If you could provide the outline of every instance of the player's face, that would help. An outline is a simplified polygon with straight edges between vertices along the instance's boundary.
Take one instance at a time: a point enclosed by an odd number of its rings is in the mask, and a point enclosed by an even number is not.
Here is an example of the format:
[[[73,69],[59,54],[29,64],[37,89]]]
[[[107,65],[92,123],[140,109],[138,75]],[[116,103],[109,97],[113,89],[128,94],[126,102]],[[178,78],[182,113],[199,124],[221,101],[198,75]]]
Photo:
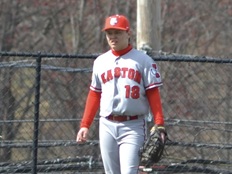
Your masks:
[[[130,33],[127,31],[114,29],[110,29],[105,31],[106,32],[106,36],[108,43],[111,48],[112,49],[118,51],[124,49],[128,46],[129,42]]]

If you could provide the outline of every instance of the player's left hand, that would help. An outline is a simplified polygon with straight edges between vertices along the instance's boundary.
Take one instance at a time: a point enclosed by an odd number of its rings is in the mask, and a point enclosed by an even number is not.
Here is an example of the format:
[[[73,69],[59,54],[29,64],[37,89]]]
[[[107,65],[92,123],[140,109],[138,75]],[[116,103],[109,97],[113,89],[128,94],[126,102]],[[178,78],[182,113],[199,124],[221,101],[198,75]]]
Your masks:
[[[82,127],[84,128],[81,128],[77,134],[76,141],[77,142],[85,142],[87,139],[88,132],[88,128]]]

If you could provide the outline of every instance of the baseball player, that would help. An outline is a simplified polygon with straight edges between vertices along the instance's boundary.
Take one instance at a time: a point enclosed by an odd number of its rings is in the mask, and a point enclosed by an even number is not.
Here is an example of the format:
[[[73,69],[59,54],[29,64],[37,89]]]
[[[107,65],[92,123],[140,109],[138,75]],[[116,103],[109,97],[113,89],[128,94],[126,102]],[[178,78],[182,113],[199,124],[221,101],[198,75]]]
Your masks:
[[[146,123],[145,116],[151,111],[154,118],[154,123],[160,126],[164,126],[164,121],[160,97],[159,91],[158,87],[162,85],[161,77],[157,65],[152,58],[140,51],[133,48],[130,42],[130,27],[128,19],[122,15],[114,15],[106,18],[103,30],[105,32],[107,41],[111,49],[95,59],[93,67],[92,80],[87,98],[84,112],[79,131],[76,138],[76,142],[83,142],[87,140],[87,136],[89,129],[98,110],[100,108],[99,140],[104,169],[106,174],[134,174],[138,173],[139,163],[140,160],[139,153],[140,148],[142,147],[146,137]]]

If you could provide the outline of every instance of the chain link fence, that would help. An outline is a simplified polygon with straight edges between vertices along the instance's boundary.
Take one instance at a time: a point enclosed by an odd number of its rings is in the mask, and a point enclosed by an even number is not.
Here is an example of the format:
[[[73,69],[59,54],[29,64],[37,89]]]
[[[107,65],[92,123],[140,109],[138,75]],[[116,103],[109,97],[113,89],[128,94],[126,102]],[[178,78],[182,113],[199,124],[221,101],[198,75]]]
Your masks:
[[[92,64],[97,55],[76,55],[45,53],[23,53],[1,52],[0,73],[0,167],[0,173],[104,173],[98,143],[98,115],[91,127],[89,139],[86,143],[78,144],[75,141],[83,111],[91,79]],[[148,52],[159,64],[164,84],[161,88],[162,103],[166,122],[166,127],[170,140],[167,145],[165,154],[162,160],[146,172],[140,173],[218,173],[232,173],[232,161],[231,156],[232,142],[231,138],[232,118],[232,93],[231,89],[232,83],[232,59],[213,58],[187,55],[180,55]]]

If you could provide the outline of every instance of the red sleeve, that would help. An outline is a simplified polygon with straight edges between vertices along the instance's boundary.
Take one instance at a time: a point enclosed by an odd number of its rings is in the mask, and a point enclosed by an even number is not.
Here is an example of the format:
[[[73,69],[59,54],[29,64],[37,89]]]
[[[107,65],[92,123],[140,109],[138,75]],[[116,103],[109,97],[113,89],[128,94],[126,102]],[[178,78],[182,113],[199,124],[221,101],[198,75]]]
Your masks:
[[[100,92],[97,92],[90,90],[87,97],[85,108],[82,120],[80,126],[80,127],[84,127],[89,128],[91,125],[98,110],[100,106],[100,102],[101,94]]]
[[[154,122],[155,124],[163,126],[164,124],[164,120],[161,101],[159,90],[156,86],[155,88],[149,89],[146,91],[146,93],[148,100],[151,110],[152,114],[153,114]]]

